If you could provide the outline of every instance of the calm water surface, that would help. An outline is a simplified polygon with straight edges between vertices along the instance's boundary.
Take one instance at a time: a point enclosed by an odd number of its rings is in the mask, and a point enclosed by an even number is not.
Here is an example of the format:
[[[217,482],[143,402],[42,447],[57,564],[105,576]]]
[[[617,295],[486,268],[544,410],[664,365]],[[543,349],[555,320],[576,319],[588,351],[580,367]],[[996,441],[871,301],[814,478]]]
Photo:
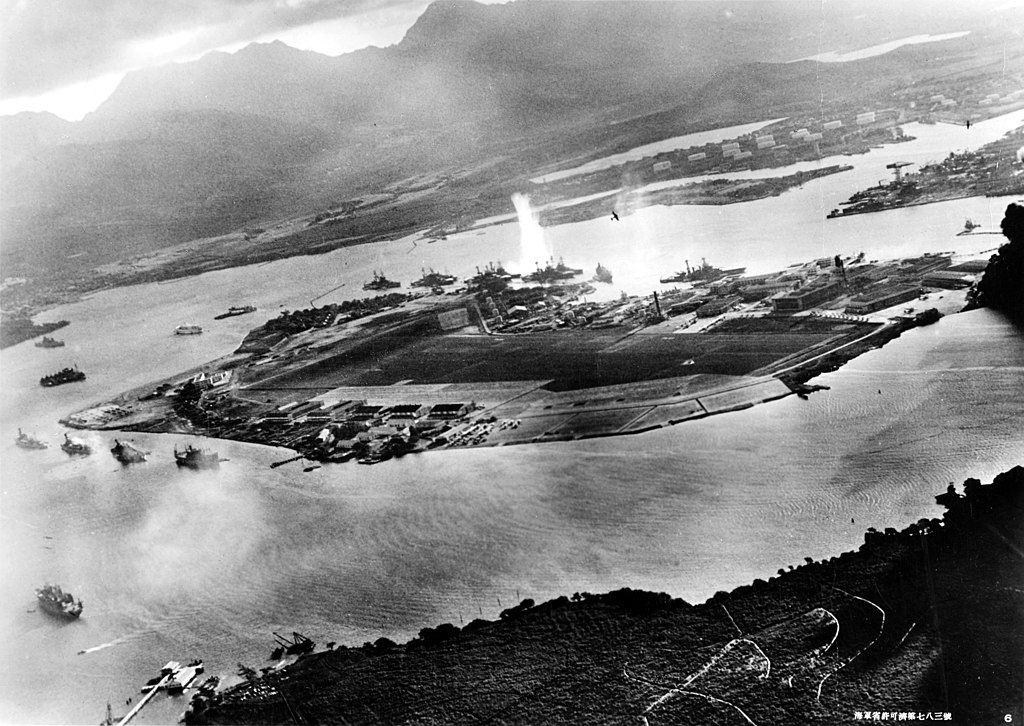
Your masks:
[[[107,452],[114,434],[84,433],[97,450],[90,458],[71,460],[57,448],[60,416],[132,386],[200,364],[235,348],[249,328],[346,280],[334,298],[357,297],[374,267],[407,282],[425,265],[463,275],[490,259],[518,259],[514,223],[429,244],[411,239],[205,275],[188,280],[107,291],[45,316],[69,318],[65,349],[43,350],[26,343],[4,350],[0,454],[0,719],[13,723],[97,723],[108,700],[121,705],[167,660],[203,656],[211,673],[233,674],[238,660],[259,667],[273,646],[271,631],[302,631],[317,640],[358,644],[384,635],[401,641],[425,626],[495,616],[519,597],[543,600],[577,591],[604,591],[626,586],[666,591],[694,602],[811,557],[829,556],[858,545],[865,527],[898,526],[939,512],[932,499],[950,481],[989,477],[1021,461],[1020,413],[1024,406],[1024,337],[987,310],[947,317],[819,379],[832,390],[632,437],[475,451],[437,452],[371,467],[269,468],[282,451],[231,442],[213,443],[226,462],[218,472],[179,471],[170,451],[187,436],[127,434],[152,454],[148,463],[122,470]],[[1002,241],[998,236],[954,237],[967,215],[996,227],[1007,200],[973,199],[825,223],[831,187],[817,182],[779,198],[728,207],[656,207],[638,212],[614,226],[601,220],[547,230],[550,244],[571,263],[608,265],[616,275],[615,291],[644,292],[684,259],[775,268],[821,254],[865,252],[878,256],[951,249],[979,252]],[[81,621],[62,625],[35,611],[32,588],[44,581],[58,581],[86,601]],[[73,361],[89,374],[84,383],[43,390],[37,378]],[[182,700],[161,699],[143,712],[141,723],[169,722],[186,706]],[[12,444],[18,426],[52,442],[47,452],[22,451]],[[212,314],[249,301],[260,308],[252,315],[213,322]],[[204,324],[204,335],[184,338],[170,334],[183,321]],[[873,152],[850,162],[885,165]]]

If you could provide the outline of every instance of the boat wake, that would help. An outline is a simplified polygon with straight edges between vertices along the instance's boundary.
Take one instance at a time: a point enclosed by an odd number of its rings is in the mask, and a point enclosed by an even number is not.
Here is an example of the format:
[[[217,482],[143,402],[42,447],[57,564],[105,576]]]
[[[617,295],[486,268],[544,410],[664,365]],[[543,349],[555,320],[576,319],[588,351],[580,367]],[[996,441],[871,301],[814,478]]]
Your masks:
[[[83,655],[88,654],[109,648],[127,641],[127,638],[121,637],[107,643],[102,644],[86,649],[78,651],[77,655]]]

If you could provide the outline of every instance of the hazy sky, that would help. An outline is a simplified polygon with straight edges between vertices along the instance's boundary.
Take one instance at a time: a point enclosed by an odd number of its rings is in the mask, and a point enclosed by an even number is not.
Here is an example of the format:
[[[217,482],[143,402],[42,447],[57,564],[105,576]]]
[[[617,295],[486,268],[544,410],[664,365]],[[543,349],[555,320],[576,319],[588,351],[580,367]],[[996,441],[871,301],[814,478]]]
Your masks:
[[[74,121],[94,108],[112,92],[126,71],[152,65],[193,59],[212,50],[234,51],[253,41],[280,40],[297,48],[335,55],[371,45],[385,46],[397,43],[430,2],[423,0],[0,0],[0,114],[47,110]]]

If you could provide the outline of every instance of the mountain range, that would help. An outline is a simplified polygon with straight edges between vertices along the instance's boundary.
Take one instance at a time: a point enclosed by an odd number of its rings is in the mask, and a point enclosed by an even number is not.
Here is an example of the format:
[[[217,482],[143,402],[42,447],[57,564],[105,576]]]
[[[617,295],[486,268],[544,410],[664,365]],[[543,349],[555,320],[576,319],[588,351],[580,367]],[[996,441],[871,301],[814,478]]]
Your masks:
[[[823,4],[815,0],[717,2],[523,0],[502,5],[483,5],[467,0],[439,0],[428,7],[399,44],[331,57],[296,49],[279,42],[251,45],[234,54],[213,52],[195,61],[130,72],[107,101],[77,124],[45,113],[0,118],[0,220],[3,242],[0,260],[9,274],[32,275],[64,266],[108,261],[290,215],[304,214],[428,171],[446,171],[499,158],[517,157],[524,165],[559,162],[566,139],[593,144],[594,156],[614,141],[614,130],[651,118],[653,136],[763,118],[774,92],[784,104],[812,104],[821,94],[813,82],[824,71],[841,77],[853,64],[790,63],[825,50],[848,50],[911,35],[969,29],[966,14],[912,11],[874,0]]]

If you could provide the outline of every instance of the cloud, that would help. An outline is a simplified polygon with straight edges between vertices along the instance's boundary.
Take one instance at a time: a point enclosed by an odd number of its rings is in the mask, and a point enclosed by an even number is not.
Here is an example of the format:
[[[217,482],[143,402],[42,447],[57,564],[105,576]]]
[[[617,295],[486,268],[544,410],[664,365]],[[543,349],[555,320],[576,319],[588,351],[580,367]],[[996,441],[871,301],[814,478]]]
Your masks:
[[[193,58],[211,50],[241,44],[329,21],[351,19],[354,34],[373,43],[376,29],[395,17],[413,17],[427,5],[426,0],[164,0],[152,3],[129,0],[0,0],[3,41],[0,50],[0,97],[28,97],[94,78],[154,64]],[[345,34],[343,23],[332,30]]]

